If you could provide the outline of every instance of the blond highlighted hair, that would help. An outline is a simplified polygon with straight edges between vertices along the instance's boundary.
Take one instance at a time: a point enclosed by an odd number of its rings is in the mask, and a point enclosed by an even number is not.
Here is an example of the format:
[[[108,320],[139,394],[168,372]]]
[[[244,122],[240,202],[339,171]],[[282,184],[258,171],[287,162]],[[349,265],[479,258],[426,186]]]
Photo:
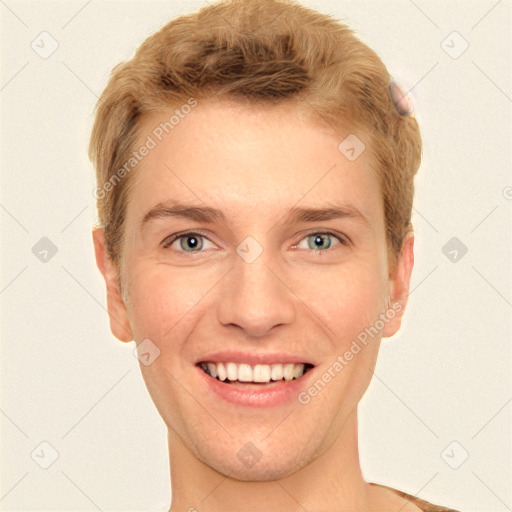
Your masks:
[[[178,107],[193,99],[226,98],[262,105],[294,102],[312,117],[336,130],[348,127],[366,134],[365,144],[372,154],[383,198],[388,249],[392,262],[396,261],[405,236],[412,228],[410,221],[414,191],[413,179],[421,160],[421,137],[415,116],[403,116],[398,113],[388,93],[390,75],[378,55],[356,37],[349,27],[328,15],[319,13],[292,0],[223,0],[191,14],[174,19],[145,40],[131,59],[116,66],[96,106],[96,115],[89,146],[89,156],[95,167],[98,187],[103,188],[122,168],[134,148],[141,122],[146,116]],[[125,214],[133,175],[128,174],[97,199],[99,222],[104,227],[108,253],[113,262],[119,265],[122,252]]]

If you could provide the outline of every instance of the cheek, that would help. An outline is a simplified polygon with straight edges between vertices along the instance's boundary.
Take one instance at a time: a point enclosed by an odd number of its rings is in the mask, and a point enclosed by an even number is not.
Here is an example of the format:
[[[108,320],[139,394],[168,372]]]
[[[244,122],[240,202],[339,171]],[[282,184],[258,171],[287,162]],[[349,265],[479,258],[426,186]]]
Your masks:
[[[322,372],[319,376],[320,383],[316,389],[323,390],[323,382],[328,392],[320,391],[314,399],[315,407],[322,410],[326,417],[336,418],[340,428],[349,411],[356,406],[369,384],[372,374],[369,370],[375,368],[380,342],[381,333],[372,329],[376,325],[381,314],[385,311],[387,282],[378,265],[351,265],[323,277],[316,276],[313,287],[304,287],[300,296],[309,309],[314,312],[315,323],[322,328],[326,338],[330,341],[329,355],[322,363]]]
[[[308,309],[314,313],[314,317],[318,318],[326,331],[327,336],[339,347],[351,342],[360,332],[374,323],[378,317],[384,310],[386,302],[386,290],[387,282],[383,274],[378,266],[354,264],[331,269],[321,272],[313,271],[309,274],[303,274],[295,282],[294,290]]]
[[[193,271],[181,271],[162,265],[149,265],[132,266],[128,293],[129,299],[128,312],[136,342],[147,337],[157,344],[166,339],[175,338],[182,324],[186,323],[186,316],[193,313],[194,309],[209,290],[207,281],[193,276]]]

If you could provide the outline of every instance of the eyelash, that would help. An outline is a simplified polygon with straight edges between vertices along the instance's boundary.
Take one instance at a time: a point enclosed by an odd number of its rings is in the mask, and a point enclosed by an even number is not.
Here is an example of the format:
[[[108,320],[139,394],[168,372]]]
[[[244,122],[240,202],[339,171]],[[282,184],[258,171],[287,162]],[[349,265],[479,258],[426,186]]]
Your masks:
[[[198,232],[192,231],[182,233],[178,233],[170,236],[163,240],[161,244],[164,249],[168,248],[176,241],[190,236],[201,237],[210,240],[206,236]],[[330,231],[319,231],[313,231],[307,234],[302,238],[299,241],[296,245],[305,239],[314,235],[329,235],[335,238],[339,241],[341,245],[348,246],[348,240],[341,236],[334,233]],[[328,249],[307,249],[317,253],[328,252],[334,250],[330,248]],[[191,254],[205,252],[203,251],[183,251],[179,250],[175,252],[184,254],[189,253]]]

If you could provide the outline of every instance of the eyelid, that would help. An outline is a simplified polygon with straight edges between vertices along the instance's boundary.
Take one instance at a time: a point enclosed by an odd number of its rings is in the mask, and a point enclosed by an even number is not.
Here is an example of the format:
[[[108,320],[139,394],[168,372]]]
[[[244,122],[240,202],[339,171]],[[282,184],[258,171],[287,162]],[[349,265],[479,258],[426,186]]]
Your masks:
[[[187,230],[170,235],[163,240],[160,244],[163,248],[167,248],[180,238],[186,235],[192,236],[193,235],[198,235],[205,238],[209,240],[213,243],[209,237],[200,230]],[[180,252],[182,251],[177,251]]]
[[[302,234],[301,237],[295,245],[294,243],[294,247],[305,238],[314,234],[325,235],[330,235],[338,239],[342,245],[347,245],[352,242],[348,236],[336,231],[336,230],[325,228],[314,228]],[[320,252],[327,252],[325,251],[317,251]]]

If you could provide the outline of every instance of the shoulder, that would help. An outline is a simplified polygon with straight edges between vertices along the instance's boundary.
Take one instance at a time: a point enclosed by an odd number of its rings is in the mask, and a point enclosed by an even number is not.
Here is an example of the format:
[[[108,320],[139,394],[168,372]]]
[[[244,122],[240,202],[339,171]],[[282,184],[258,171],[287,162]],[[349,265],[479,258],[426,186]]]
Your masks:
[[[387,486],[370,482],[370,485],[374,486],[375,489],[379,489],[382,491],[393,494],[403,501],[403,512],[421,511],[424,512],[461,512],[457,510],[447,507],[436,505],[394,488]]]

